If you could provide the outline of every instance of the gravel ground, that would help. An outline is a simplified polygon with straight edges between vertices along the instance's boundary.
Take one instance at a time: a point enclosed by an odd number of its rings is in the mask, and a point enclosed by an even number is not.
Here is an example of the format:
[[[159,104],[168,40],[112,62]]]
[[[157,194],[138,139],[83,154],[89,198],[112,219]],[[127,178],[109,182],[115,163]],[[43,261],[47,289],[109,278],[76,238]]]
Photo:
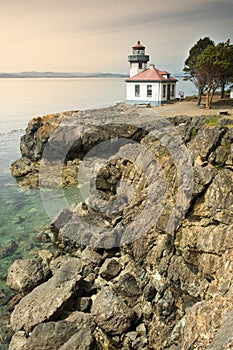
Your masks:
[[[178,101],[160,106],[161,107],[152,107],[151,110],[156,111],[157,114],[164,116],[175,116],[179,115],[192,116],[215,115],[219,115],[221,111],[228,112],[229,116],[233,117],[233,100],[231,99],[220,100],[218,96],[216,96],[212,105],[212,109],[207,110],[203,106],[198,108],[196,100],[184,100],[180,102]]]

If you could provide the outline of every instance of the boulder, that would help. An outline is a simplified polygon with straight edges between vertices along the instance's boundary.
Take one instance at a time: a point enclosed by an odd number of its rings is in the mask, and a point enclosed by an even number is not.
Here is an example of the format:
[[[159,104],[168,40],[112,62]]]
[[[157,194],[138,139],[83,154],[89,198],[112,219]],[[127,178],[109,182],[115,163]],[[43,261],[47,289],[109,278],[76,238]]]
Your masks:
[[[71,302],[71,298],[77,293],[82,278],[79,274],[81,270],[81,264],[77,258],[76,265],[73,261],[69,262],[55,273],[55,275],[46,282],[37,287],[30,293],[25,296],[16,306],[11,316],[11,325],[14,331],[24,330],[28,332],[38,324],[49,320],[53,317],[57,317],[65,308],[69,310],[69,303]]]
[[[98,349],[96,345],[96,340],[93,335],[91,330],[88,328],[83,328],[77,331],[63,346],[58,349],[61,350],[99,350],[99,346]]]
[[[80,268],[82,262],[81,261],[79,258],[73,257],[67,254],[65,255],[63,255],[59,256],[51,261],[50,264],[50,269],[53,275],[60,269],[64,268],[67,263],[71,264],[78,267],[79,272],[81,268],[81,266]]]
[[[67,322],[75,323],[76,324],[78,328],[87,327],[91,329],[92,331],[95,329],[96,325],[91,314],[86,313],[79,311],[74,311],[76,312],[72,312],[66,319]]]
[[[68,341],[70,337],[71,337],[76,333],[77,329],[75,324],[69,323],[62,320],[61,321],[53,322],[42,323],[36,326],[30,334],[28,338],[26,338],[26,342],[21,348],[23,350],[33,350],[37,349],[44,350],[49,350],[60,349],[61,346]],[[23,338],[20,342],[23,343]],[[10,349],[12,349],[12,346],[10,346]],[[19,350],[20,348],[16,348]]]
[[[115,289],[116,289],[117,294],[121,296],[125,301],[126,299],[128,306],[129,304],[132,308],[141,294],[141,291],[139,287],[136,279],[131,273],[127,272],[128,273],[123,274],[120,278]]]
[[[76,311],[71,314],[66,320],[66,321],[76,325],[77,328],[77,332],[58,350],[100,350],[100,347],[96,348],[96,341],[94,336],[93,335],[94,330],[96,326],[96,325],[91,316],[92,315],[82,312]]]
[[[128,307],[123,301],[123,300],[116,295],[110,288],[104,287],[99,293],[96,298],[93,304],[92,308],[91,313],[94,319],[98,326],[104,330],[107,334],[112,335],[121,335],[130,328],[133,323],[135,318],[135,314],[133,310]]]
[[[27,343],[26,333],[23,331],[19,331],[14,334],[9,345],[8,350],[24,350]]]
[[[120,263],[115,259],[109,259],[111,258],[107,259],[106,259],[103,265],[102,265],[99,273],[101,277],[107,280],[110,280],[114,278],[120,273],[121,269],[122,268]]]
[[[52,232],[57,232],[70,220],[72,216],[72,212],[67,208],[63,208],[52,221],[51,224],[51,228]]]
[[[83,251],[81,255],[81,258],[83,266],[88,266],[93,268],[96,267],[100,266],[100,265],[103,260],[103,256],[98,253],[90,247],[86,247]]]
[[[42,283],[49,277],[50,271],[49,266],[40,259],[19,259],[15,260],[8,270],[7,281],[7,285],[12,289],[20,291],[26,291],[31,290],[38,285]]]
[[[17,178],[20,177],[25,176],[30,173],[34,170],[34,164],[30,159],[26,157],[21,157],[23,158],[19,159],[12,163],[11,168],[12,175]]]

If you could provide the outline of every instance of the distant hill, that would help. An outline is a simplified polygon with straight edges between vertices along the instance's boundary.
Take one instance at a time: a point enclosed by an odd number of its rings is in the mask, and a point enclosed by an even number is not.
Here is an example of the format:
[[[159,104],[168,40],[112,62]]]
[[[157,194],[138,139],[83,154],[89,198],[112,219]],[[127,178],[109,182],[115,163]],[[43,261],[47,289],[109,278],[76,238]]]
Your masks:
[[[95,73],[78,73],[52,72],[51,71],[45,72],[37,72],[34,71],[30,72],[10,73],[0,73],[0,78],[123,78],[128,77],[128,74],[120,73],[103,73],[99,72]]]
[[[182,76],[182,78],[186,76],[185,75],[184,72],[180,72],[176,73],[173,73],[173,76],[177,78],[181,78]]]

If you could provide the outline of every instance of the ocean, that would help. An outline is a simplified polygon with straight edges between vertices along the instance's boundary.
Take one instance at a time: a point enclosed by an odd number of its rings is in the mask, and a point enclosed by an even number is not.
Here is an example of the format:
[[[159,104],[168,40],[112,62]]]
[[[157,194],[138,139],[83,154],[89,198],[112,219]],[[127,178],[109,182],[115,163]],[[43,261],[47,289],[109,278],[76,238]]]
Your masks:
[[[48,223],[49,219],[42,204],[39,191],[35,189],[31,190],[19,187],[10,173],[10,166],[12,162],[20,157],[20,138],[23,134],[28,122],[32,117],[65,111],[108,106],[125,100],[125,83],[123,78],[74,78],[70,79],[0,79],[0,91],[1,95],[0,110],[0,212],[0,289],[6,293],[10,293],[5,284],[7,269],[15,259],[32,257],[37,251],[46,247],[46,245],[35,239],[36,233],[40,231],[40,227]],[[194,95],[196,91],[193,84],[179,80],[177,90],[184,90],[185,96]],[[72,191],[67,190],[67,196],[72,197]]]

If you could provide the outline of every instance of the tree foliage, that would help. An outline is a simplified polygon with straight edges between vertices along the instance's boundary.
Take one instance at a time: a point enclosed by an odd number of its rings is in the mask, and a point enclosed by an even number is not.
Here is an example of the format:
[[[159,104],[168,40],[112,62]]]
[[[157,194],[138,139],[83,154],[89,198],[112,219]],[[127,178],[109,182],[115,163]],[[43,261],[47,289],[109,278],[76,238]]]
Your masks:
[[[186,80],[192,81],[198,89],[198,104],[200,104],[201,97],[204,92],[206,93],[206,108],[210,108],[213,96],[217,89],[221,87],[223,96],[225,85],[233,79],[233,46],[230,42],[230,40],[216,44],[208,37],[203,38],[205,39],[200,39],[191,49],[189,52],[189,56],[186,60],[184,70],[186,74]]]
[[[202,39],[199,39],[195,45],[190,49],[188,58],[186,59],[185,64],[184,70],[185,74],[185,80],[189,80],[193,82],[198,91],[198,106],[200,103],[201,97],[204,92],[206,84],[206,83],[203,76],[199,73],[199,71],[196,66],[198,58],[203,51],[204,50],[209,46],[214,46],[214,42],[208,37],[206,37]]]

